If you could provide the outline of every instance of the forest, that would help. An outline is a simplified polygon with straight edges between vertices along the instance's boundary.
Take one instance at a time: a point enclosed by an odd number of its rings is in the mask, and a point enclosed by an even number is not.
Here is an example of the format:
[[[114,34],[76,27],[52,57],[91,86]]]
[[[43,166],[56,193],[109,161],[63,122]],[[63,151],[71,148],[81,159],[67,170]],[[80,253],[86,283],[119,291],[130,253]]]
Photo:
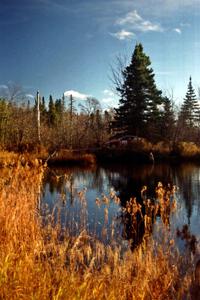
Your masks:
[[[193,148],[194,152],[199,152],[198,148],[200,131],[200,105],[192,84],[192,77],[189,78],[185,96],[180,107],[176,105],[173,96],[169,97],[165,95],[157,88],[150,59],[144,52],[142,44],[140,43],[135,46],[129,65],[117,70],[117,67],[112,69],[112,78],[116,92],[119,97],[119,103],[118,107],[102,110],[100,101],[91,97],[87,98],[82,104],[78,103],[73,96],[67,97],[64,95],[58,99],[54,99],[51,94],[47,100],[37,92],[34,101],[27,101],[21,88],[14,84],[8,85],[8,93],[0,97],[0,146],[2,150],[26,151],[30,152],[44,148],[51,152],[57,149],[72,149],[81,150],[102,149],[111,142],[127,136],[138,137],[142,140],[142,145],[151,145],[146,147],[148,151],[160,148],[168,148],[169,152],[175,151],[186,143]]]

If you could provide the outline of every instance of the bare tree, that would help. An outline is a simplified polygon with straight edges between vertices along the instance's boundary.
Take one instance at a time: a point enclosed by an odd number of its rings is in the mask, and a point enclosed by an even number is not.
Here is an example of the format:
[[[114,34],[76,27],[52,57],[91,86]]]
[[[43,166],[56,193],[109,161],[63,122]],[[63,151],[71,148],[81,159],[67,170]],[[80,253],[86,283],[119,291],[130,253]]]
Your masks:
[[[9,101],[10,102],[20,103],[27,99],[26,98],[26,94],[22,86],[14,82],[10,81],[5,85],[1,85],[0,88],[0,97],[1,97]]]
[[[80,109],[81,107],[82,112],[88,115],[90,115],[96,112],[96,111],[101,109],[101,107],[100,103],[96,98],[88,97],[85,102],[85,104],[79,104]]]
[[[116,56],[114,63],[110,65],[110,69],[111,73],[109,76],[112,86],[111,88],[117,95],[121,95],[120,92],[121,89],[124,81],[124,77],[123,73],[125,68],[127,64],[128,58],[127,60],[127,55],[122,55],[120,54]]]

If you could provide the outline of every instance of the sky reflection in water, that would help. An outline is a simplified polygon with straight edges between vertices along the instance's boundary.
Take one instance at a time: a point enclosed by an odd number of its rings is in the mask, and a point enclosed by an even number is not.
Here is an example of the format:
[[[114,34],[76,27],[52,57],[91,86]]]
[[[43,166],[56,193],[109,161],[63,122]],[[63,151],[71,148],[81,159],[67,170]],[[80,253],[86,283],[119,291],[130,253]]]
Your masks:
[[[53,214],[55,222],[61,219],[62,227],[67,229],[71,234],[76,235],[85,229],[92,235],[103,241],[105,244],[116,242],[127,246],[127,240],[133,239],[132,246],[136,245],[141,242],[144,232],[141,226],[137,235],[130,234],[130,224],[125,224],[124,219],[123,208],[130,197],[136,197],[138,202],[142,203],[140,189],[145,185],[148,187],[147,196],[153,200],[155,197],[155,188],[160,181],[165,185],[169,184],[178,186],[178,192],[176,192],[177,210],[170,215],[170,224],[167,229],[173,232],[178,227],[181,229],[184,224],[188,224],[191,233],[199,237],[200,221],[199,215],[200,211],[200,166],[192,164],[187,164],[176,166],[172,166],[165,164],[160,165],[132,166],[123,166],[117,165],[98,167],[91,169],[68,168],[62,169],[50,169],[47,173],[45,177],[43,193],[43,215]],[[158,231],[158,227],[163,227],[161,217],[156,217],[153,226],[152,235],[159,240]],[[185,242],[177,239],[178,244],[182,249]],[[48,210],[45,208],[48,204]]]

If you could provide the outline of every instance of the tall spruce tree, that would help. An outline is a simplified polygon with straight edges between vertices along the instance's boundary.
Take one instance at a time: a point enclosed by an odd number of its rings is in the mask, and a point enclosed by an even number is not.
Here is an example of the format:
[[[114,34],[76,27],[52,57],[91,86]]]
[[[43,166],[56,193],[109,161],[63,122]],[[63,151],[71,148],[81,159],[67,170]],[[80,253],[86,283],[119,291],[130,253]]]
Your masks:
[[[40,109],[41,115],[45,115],[47,111],[46,108],[45,99],[43,95],[42,100],[40,103]]]
[[[195,91],[192,85],[192,79],[190,75],[189,81],[188,88],[183,104],[181,108],[179,119],[182,123],[184,125],[191,128],[191,127],[195,126],[199,119],[199,110],[200,110]]]
[[[168,97],[164,97],[163,100],[164,101],[163,106],[162,116],[161,120],[160,129],[160,134],[162,137],[162,139],[167,141],[172,140],[174,139],[175,121],[175,114],[173,108],[172,102]]]
[[[56,112],[55,105],[52,95],[50,95],[49,98],[48,110],[48,114],[49,126],[51,127],[55,126],[56,122]]]
[[[122,73],[123,77],[123,82],[121,86],[116,88],[121,96],[119,103],[119,108],[115,108],[115,115],[113,123],[112,121],[112,126],[115,136],[121,136],[127,134],[153,138],[154,136],[156,127],[160,121],[161,114],[159,107],[163,102],[162,92],[158,90],[155,83],[153,69],[149,66],[151,65],[150,58],[144,53],[142,44],[136,44],[132,57],[130,65],[127,66]]]

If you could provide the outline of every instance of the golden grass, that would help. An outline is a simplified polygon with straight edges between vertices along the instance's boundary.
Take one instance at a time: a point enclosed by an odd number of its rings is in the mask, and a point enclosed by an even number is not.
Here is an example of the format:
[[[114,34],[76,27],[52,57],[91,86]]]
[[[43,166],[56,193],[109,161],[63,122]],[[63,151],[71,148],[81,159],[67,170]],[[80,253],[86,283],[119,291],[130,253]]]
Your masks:
[[[184,263],[184,258],[180,256],[174,245],[173,241],[168,236],[163,242],[163,246],[158,247],[150,238],[145,240],[134,252],[126,251],[122,257],[120,247],[106,246],[88,235],[85,230],[77,237],[68,237],[67,233],[62,231],[59,225],[53,226],[49,224],[42,226],[38,208],[39,204],[39,197],[44,170],[42,166],[31,168],[27,165],[23,168],[20,162],[15,168],[6,170],[4,176],[0,181],[0,299],[36,299],[40,300],[51,299],[57,300],[62,299],[85,299],[89,300],[100,299],[182,299],[183,294],[187,293],[191,280],[190,270],[180,276],[180,269]]]
[[[0,167],[7,167],[11,166],[13,167],[16,163],[16,162],[18,155],[16,153],[12,152],[4,151],[0,151]]]
[[[64,149],[60,149],[60,150],[56,152],[54,156],[51,158],[50,159],[50,163],[55,163],[53,164],[65,163],[63,162],[69,163],[87,165],[92,165],[96,163],[96,159],[95,155],[87,153],[83,153],[80,151],[70,150]]]
[[[139,138],[136,140],[131,142],[129,146],[132,150],[138,152],[136,151],[141,152],[147,152],[151,151],[153,146],[151,142],[144,138]]]
[[[195,144],[196,143],[190,142],[180,142],[176,145],[176,149],[178,153],[179,153],[181,157],[188,158],[192,158],[198,156],[199,158],[200,152],[200,147]]]
[[[29,153],[20,154],[20,153],[4,151],[0,151],[0,168],[11,168],[19,166],[28,167],[37,167],[40,165],[42,165],[42,160],[37,158],[38,156],[37,154]]]
[[[168,142],[161,141],[153,145],[152,149],[154,153],[155,152],[163,155],[169,155],[172,149],[172,148],[169,142]]]

